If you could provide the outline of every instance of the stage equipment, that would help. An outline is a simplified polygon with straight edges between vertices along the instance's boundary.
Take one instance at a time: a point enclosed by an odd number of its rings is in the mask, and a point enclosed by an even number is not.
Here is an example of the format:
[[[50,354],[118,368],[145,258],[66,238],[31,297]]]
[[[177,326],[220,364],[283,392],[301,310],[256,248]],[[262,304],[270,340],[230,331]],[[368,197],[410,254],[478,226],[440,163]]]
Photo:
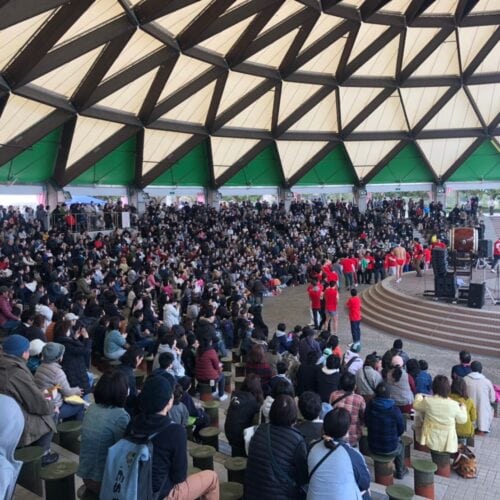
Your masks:
[[[481,283],[470,283],[469,288],[468,300],[467,304],[469,308],[482,309],[485,303],[486,287],[485,281]]]
[[[450,249],[458,252],[465,253],[477,253],[478,247],[478,234],[476,229],[472,227],[455,227],[457,228],[452,228],[449,232]]]
[[[455,273],[449,272],[442,275],[436,276],[434,280],[435,296],[439,298],[456,298],[456,280]]]

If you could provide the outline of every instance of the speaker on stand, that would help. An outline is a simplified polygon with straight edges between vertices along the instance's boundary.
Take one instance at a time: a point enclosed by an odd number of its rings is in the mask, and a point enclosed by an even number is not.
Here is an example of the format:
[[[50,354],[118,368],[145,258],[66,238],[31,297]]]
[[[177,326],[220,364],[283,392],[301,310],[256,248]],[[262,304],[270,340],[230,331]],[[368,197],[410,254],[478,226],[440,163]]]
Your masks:
[[[469,288],[469,292],[467,306],[470,308],[482,309],[485,303],[486,287],[485,281],[481,283],[470,283]]]
[[[478,240],[478,257],[486,259],[487,257],[488,259],[492,258],[493,253],[493,249],[492,240],[480,239],[482,240]]]
[[[448,254],[447,249],[439,248],[441,247],[437,247],[432,250],[432,261],[431,259],[434,275],[437,276],[441,276],[446,274],[448,269]]]

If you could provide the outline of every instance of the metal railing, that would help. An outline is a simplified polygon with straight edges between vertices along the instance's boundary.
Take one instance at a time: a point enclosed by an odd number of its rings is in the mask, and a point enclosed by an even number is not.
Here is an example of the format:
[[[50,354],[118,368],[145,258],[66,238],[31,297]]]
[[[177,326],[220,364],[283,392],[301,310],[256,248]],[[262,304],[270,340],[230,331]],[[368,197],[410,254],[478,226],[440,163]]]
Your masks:
[[[76,213],[68,212],[64,214],[56,214],[52,213],[50,216],[50,228],[63,231],[69,231],[75,233],[79,233],[84,231],[89,232],[95,232],[111,230],[119,228],[127,228],[131,227],[130,212],[78,212]]]

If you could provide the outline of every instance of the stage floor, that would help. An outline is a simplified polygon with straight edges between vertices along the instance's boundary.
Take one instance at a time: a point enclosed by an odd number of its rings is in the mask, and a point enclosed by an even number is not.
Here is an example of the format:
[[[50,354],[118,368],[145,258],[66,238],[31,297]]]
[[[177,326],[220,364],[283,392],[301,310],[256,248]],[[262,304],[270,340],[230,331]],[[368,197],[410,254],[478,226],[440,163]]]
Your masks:
[[[417,278],[415,272],[404,273],[401,283],[396,283],[395,280],[386,280],[387,284],[395,289],[407,295],[417,297],[424,300],[437,301],[441,303],[451,303],[450,299],[437,299],[432,296],[424,296],[424,291],[434,291],[434,277],[432,269],[425,272],[424,278]],[[500,277],[488,270],[473,270],[471,283],[477,283],[486,282],[487,289],[495,299],[499,305],[494,305],[490,299],[488,291],[486,293],[485,306],[481,309],[500,313]],[[455,305],[467,308],[467,304],[463,302],[457,302]],[[467,283],[467,278],[459,277]]]

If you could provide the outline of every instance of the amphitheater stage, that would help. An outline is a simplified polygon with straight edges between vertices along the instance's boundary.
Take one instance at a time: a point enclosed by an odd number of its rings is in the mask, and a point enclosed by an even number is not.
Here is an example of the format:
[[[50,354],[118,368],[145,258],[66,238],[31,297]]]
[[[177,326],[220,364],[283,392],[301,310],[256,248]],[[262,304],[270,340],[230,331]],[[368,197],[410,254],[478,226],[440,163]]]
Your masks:
[[[394,277],[387,278],[383,282],[367,288],[362,292],[363,304],[363,322],[385,332],[424,343],[458,351],[464,348],[472,353],[500,357],[500,305],[494,305],[487,294],[484,307],[480,309],[468,308],[467,304],[446,302],[423,294],[427,290],[434,290],[434,277],[431,269],[423,278],[417,278],[415,272],[405,273],[401,282],[397,284]],[[485,282],[493,297],[498,298],[497,276],[488,270],[486,272],[474,270],[471,282],[476,283]]]

